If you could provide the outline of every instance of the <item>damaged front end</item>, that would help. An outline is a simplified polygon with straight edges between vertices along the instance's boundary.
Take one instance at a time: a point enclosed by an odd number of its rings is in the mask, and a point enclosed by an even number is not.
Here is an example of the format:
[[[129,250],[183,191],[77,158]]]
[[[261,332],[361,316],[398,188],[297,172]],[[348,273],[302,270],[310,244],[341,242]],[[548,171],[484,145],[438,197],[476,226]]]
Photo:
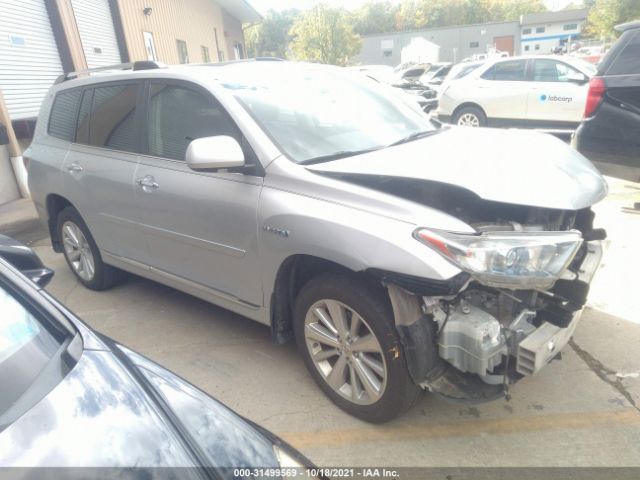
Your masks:
[[[578,211],[548,211],[547,221],[524,224],[500,221],[470,223],[478,233],[474,235],[416,229],[415,236],[417,240],[440,253],[464,271],[446,282],[417,278],[381,271],[372,271],[387,285],[410,374],[416,383],[449,399],[479,401],[491,400],[509,392],[507,387],[524,377],[533,375],[554,359],[558,358],[574,332],[587,299],[590,283],[601,260],[600,242],[606,235],[603,230],[593,229],[593,212],[589,208]]]

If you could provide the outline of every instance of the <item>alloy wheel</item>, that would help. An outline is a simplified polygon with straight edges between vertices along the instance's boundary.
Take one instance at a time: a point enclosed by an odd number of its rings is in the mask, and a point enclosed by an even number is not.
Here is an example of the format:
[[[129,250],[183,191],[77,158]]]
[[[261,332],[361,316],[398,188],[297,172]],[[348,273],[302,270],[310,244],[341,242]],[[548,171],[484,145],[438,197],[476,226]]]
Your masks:
[[[315,366],[326,383],[337,393],[354,404],[369,405],[379,400],[385,391],[388,375],[388,371],[382,348],[371,328],[361,316],[348,306],[335,300],[325,299],[316,302],[308,309],[305,319],[304,333],[306,347]]]
[[[79,277],[86,281],[91,281],[95,274],[95,262],[91,247],[81,229],[74,223],[70,221],[66,221],[62,227],[62,237],[65,254],[72,268]]]
[[[479,127],[481,125],[477,116],[471,113],[463,113],[458,120],[457,124],[463,126]]]

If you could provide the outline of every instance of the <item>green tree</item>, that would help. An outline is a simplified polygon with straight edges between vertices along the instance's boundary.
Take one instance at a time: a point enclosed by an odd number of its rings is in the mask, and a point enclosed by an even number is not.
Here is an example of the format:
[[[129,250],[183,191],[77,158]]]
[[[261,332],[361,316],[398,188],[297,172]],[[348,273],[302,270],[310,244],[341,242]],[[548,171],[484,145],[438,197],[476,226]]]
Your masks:
[[[363,35],[375,33],[383,33],[395,31],[395,24],[396,14],[399,8],[393,5],[388,1],[371,1],[366,3],[352,13],[351,18],[352,25],[354,32]]]
[[[268,11],[261,23],[246,28],[244,33],[247,51],[249,57],[273,56],[273,57],[286,58],[288,46],[290,39],[289,32],[296,19],[301,13],[297,10],[293,9],[280,12],[272,10]]]
[[[600,38],[607,39],[614,38],[617,34],[613,27],[618,24],[634,20],[640,19],[640,1],[636,0],[596,0],[594,5],[591,9],[587,21],[587,32]]]
[[[296,59],[308,61],[339,65],[345,65],[351,56],[359,53],[362,43],[359,36],[355,33],[350,25],[348,13],[342,9],[331,8],[324,4],[320,4],[306,12],[295,22],[290,31],[292,39],[290,46]]]

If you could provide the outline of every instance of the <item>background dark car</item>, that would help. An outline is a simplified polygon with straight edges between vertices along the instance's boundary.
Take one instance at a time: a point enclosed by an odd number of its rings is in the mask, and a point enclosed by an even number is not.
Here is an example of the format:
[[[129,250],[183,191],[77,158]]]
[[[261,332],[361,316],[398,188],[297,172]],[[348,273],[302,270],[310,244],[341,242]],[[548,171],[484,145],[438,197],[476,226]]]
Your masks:
[[[89,478],[95,475],[86,469],[108,467],[117,471],[103,472],[99,475],[145,478],[237,478],[247,476],[247,471],[238,475],[237,468],[309,466],[309,462],[299,453],[262,428],[244,419],[184,380],[142,356],[93,331],[41,288],[51,276],[31,250],[0,234],[0,473],[8,467],[57,467],[52,476],[62,478],[71,473]],[[30,279],[21,274],[15,265],[29,275]]]
[[[596,76],[592,77],[585,109],[584,119],[574,136],[574,146],[600,169],[602,173],[637,182],[640,181],[640,20],[615,27],[622,35],[600,63]]]

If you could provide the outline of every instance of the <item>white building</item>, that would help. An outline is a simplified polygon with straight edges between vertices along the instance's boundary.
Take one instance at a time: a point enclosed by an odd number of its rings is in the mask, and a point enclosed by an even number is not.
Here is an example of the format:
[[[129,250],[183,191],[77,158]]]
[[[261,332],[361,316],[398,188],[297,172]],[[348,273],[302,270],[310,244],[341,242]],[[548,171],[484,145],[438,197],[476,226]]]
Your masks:
[[[521,54],[549,54],[557,47],[561,47],[581,37],[583,27],[588,15],[588,9],[576,9],[552,12],[535,13],[522,15],[520,19],[521,37]]]

